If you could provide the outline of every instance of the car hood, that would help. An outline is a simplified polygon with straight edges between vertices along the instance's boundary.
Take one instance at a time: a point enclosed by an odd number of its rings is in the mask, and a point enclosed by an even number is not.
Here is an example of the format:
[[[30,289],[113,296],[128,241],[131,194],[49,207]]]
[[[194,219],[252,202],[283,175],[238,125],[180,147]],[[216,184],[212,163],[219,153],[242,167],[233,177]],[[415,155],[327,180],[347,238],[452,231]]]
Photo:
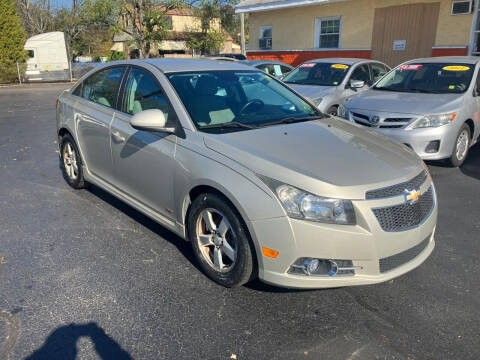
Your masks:
[[[331,196],[354,199],[364,199],[365,191],[405,181],[418,174],[423,168],[422,161],[411,151],[401,144],[392,142],[389,138],[376,132],[337,118],[327,118],[319,120],[293,124],[272,126],[264,128],[221,134],[205,134],[204,140],[206,147],[225,156],[258,174],[272,178],[323,196]],[[344,192],[339,192],[341,187]]]
[[[368,110],[378,112],[386,112],[412,114],[420,115],[444,113],[457,110],[462,104],[464,94],[435,94],[413,93],[385,91],[371,89],[363,92],[350,100],[346,105],[348,109]]]
[[[335,86],[324,86],[310,85],[306,85],[286,84],[290,87],[302,95],[311,99],[317,99],[317,98],[325,96],[334,92],[336,88]]]

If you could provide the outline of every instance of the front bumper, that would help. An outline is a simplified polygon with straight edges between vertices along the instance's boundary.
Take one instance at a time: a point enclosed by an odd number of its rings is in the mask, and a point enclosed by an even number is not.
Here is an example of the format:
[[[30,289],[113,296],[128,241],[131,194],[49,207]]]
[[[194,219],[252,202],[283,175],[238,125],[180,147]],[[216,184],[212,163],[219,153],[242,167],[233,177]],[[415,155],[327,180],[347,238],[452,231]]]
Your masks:
[[[434,236],[437,219],[437,209],[436,200],[430,214],[417,226],[404,231],[392,232],[384,232],[371,209],[379,207],[399,204],[401,200],[399,196],[389,198],[354,201],[354,205],[357,216],[357,225],[353,226],[334,225],[291,219],[286,217],[250,222],[249,227],[253,229],[259,246],[277,250],[280,254],[275,259],[262,256],[259,268],[259,276],[264,282],[290,288],[327,288],[378,283],[390,280],[414,269],[426,260],[435,247]],[[353,266],[362,268],[355,270],[355,275],[315,276],[300,275],[288,273],[290,266],[298,259],[303,257],[329,259],[352,260]],[[379,259],[386,259],[421,245],[425,244],[415,256],[388,271],[381,272]]]
[[[389,129],[375,128],[373,129],[400,142],[409,146],[424,160],[438,160],[448,158],[451,156],[455,143],[457,133],[450,124],[435,128],[423,128],[408,130],[402,128],[398,129]],[[440,141],[439,150],[433,153],[426,152],[426,147],[433,141]]]

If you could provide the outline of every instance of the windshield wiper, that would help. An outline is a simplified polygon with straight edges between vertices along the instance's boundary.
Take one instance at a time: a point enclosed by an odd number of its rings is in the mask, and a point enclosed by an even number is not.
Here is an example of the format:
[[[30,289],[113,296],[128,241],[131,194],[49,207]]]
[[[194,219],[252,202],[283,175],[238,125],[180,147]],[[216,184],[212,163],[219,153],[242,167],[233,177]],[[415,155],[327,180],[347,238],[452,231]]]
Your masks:
[[[216,124],[212,124],[199,127],[200,130],[206,129],[210,129],[233,128],[242,128],[251,129],[258,128],[258,126],[254,125],[246,124],[234,121],[235,122],[229,122]]]
[[[288,124],[300,122],[310,121],[324,118],[324,116],[318,115],[314,116],[300,117],[289,117],[283,118],[279,120],[259,124],[259,127],[264,127],[274,125],[284,124]]]

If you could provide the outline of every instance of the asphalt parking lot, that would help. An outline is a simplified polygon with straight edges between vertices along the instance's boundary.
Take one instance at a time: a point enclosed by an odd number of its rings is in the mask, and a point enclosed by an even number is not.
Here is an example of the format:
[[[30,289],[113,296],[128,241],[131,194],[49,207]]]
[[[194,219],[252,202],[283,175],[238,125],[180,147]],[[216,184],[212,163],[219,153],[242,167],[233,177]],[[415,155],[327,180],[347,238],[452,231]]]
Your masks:
[[[189,244],[98,188],[76,191],[68,187],[59,171],[55,131],[55,97],[66,85],[32,85],[0,88],[0,359],[331,359],[478,359],[480,355],[480,160],[480,144],[472,149],[468,160],[461,169],[452,169],[440,163],[429,164],[437,188],[440,209],[434,253],[422,266],[404,276],[384,284],[360,287],[309,291],[292,291],[264,285],[258,282],[236,289],[225,289],[208,280],[195,266]]]

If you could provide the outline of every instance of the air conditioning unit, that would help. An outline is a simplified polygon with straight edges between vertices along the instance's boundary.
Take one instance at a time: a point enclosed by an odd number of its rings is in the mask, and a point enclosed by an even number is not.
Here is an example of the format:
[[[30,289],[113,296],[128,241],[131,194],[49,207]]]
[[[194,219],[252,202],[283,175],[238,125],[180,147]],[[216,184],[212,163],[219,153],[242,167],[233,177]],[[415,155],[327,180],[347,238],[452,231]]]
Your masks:
[[[262,49],[271,49],[272,47],[272,38],[260,38],[259,41],[259,48]]]
[[[462,0],[460,1],[453,1],[452,4],[451,14],[454,15],[469,14],[472,12],[473,4],[473,0]]]

